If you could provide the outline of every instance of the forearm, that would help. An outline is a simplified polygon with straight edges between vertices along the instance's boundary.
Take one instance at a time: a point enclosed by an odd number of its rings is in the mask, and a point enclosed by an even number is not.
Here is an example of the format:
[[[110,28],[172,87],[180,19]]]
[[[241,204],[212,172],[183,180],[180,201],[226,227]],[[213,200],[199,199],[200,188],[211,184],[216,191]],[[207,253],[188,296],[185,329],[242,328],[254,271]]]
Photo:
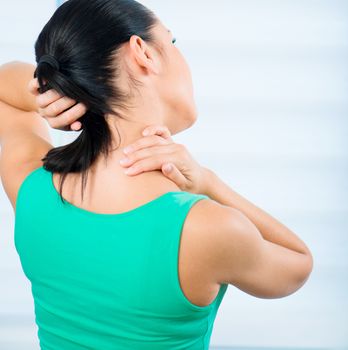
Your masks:
[[[12,106],[25,111],[37,111],[38,107],[36,103],[35,96],[30,93],[28,89],[28,83],[33,78],[35,66],[31,64],[17,61],[13,61],[0,66],[0,100]]]
[[[284,225],[263,210],[252,203],[233,190],[225,183],[210,169],[206,168],[207,185],[204,193],[220,204],[232,207],[240,211],[252,221],[261,233],[264,239],[300,253],[311,254],[305,243],[296,235]]]
[[[29,132],[27,133],[33,133],[39,136],[43,139],[50,143],[52,143],[47,123],[37,112],[33,111],[24,111],[5,103],[0,100],[0,146],[7,137],[12,135],[18,132],[22,132],[24,130]]]

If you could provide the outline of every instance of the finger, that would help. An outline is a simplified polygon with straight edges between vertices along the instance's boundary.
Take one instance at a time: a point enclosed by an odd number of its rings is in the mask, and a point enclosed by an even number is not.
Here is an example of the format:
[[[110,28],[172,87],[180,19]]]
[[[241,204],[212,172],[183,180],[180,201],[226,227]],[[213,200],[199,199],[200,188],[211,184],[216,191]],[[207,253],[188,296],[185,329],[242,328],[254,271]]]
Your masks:
[[[81,129],[82,125],[82,123],[77,121],[71,124],[71,130],[77,131]]]
[[[171,134],[169,130],[166,126],[162,125],[150,125],[143,130],[143,136],[146,136],[155,134],[160,136],[164,138],[170,138],[171,136]]]
[[[156,170],[161,170],[163,164],[168,162],[174,162],[174,156],[169,154],[170,155],[166,154],[167,155],[159,155],[146,158],[138,161],[124,171],[126,175],[137,175],[143,172],[146,172]]]
[[[36,78],[29,80],[28,88],[29,92],[35,95],[36,96],[38,96],[40,94],[38,90],[39,88],[39,86],[38,79]]]
[[[60,98],[46,107],[43,112],[46,117],[57,117],[66,110],[76,104],[76,101],[66,96]]]
[[[52,128],[57,128],[64,127],[71,124],[81,117],[85,114],[87,110],[84,104],[80,103],[78,103],[63,113],[55,117],[45,117]]]
[[[156,155],[161,155],[163,159],[167,159],[167,161],[170,154],[174,153],[174,144],[166,144],[168,145],[154,146],[149,147],[139,150],[138,150],[129,154],[124,158],[120,160],[120,165],[122,166],[129,167],[133,165],[135,163],[143,159],[153,157]]]
[[[137,140],[123,149],[123,153],[127,155],[135,151],[148,147],[155,145],[164,144],[168,144],[169,142],[165,139],[157,135],[153,135],[145,137],[144,137]]]
[[[36,101],[39,107],[44,108],[51,104],[52,103],[58,100],[63,97],[56,91],[57,90],[52,89],[48,90],[42,94],[39,94],[36,99]]]
[[[187,179],[185,177],[178,169],[173,163],[166,163],[162,165],[162,173],[168,178],[174,182],[182,190],[186,188]],[[167,166],[171,167],[167,170]]]

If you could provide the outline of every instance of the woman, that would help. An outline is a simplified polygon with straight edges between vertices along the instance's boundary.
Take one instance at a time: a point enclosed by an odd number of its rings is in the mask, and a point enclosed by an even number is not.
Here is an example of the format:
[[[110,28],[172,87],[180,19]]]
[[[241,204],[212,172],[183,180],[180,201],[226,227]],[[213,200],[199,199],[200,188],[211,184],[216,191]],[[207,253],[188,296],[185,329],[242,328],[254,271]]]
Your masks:
[[[133,0],[70,0],[59,7],[40,34],[35,45],[37,68],[19,62],[2,66],[0,100],[1,177],[6,192],[15,211],[15,244],[24,272],[31,283],[41,349],[208,349],[215,316],[229,284],[259,298],[279,298],[292,294],[304,284],[312,271],[313,261],[311,252],[302,240],[281,223],[234,191],[211,170],[201,166],[192,158],[184,145],[175,144],[170,136],[194,125],[197,116],[189,67],[174,43],[171,33],[153,13],[142,5]],[[63,130],[80,123],[82,131],[73,143],[53,148],[46,125],[36,111],[44,115],[53,127]],[[36,100],[25,89],[33,74],[38,79],[31,81],[31,89],[37,96]],[[123,173],[133,164],[138,168],[134,173]],[[172,172],[165,171],[165,164],[173,164]],[[119,162],[127,154],[129,159],[123,166]],[[125,153],[126,145],[134,151]]]

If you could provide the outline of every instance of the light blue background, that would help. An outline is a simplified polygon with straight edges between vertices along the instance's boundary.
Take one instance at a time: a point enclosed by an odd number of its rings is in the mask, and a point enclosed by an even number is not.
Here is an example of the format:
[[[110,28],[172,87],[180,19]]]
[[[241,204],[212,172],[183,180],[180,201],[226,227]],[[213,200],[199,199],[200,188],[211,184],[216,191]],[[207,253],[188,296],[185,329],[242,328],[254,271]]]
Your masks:
[[[314,258],[314,269],[307,283],[296,293],[285,298],[269,300],[255,298],[230,285],[220,308],[211,340],[211,346],[249,347],[294,347],[348,349],[348,200],[348,149],[347,145],[348,125],[348,2],[333,0],[262,0],[170,1],[150,0],[141,2],[151,8],[172,31],[191,68],[199,117],[195,125],[173,139],[186,145],[194,157],[203,165],[210,167],[235,190],[292,229],[311,248]],[[30,284],[23,275],[13,242],[13,211],[3,190],[0,185],[0,349],[38,349]],[[56,1],[40,0],[0,1],[0,64],[14,59],[34,63],[34,40],[55,9]],[[72,141],[78,134],[50,130],[55,146]]]

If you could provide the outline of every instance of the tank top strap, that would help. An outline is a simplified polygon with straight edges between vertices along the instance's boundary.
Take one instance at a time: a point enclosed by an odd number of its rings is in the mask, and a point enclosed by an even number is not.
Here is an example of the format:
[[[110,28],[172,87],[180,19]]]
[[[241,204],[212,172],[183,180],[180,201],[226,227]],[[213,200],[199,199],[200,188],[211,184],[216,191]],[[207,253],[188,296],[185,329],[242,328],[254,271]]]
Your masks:
[[[18,190],[16,204],[16,216],[17,214],[17,210],[21,209],[22,197],[25,198],[25,206],[32,206],[38,203],[39,198],[37,197],[40,192],[40,203],[42,200],[41,196],[48,193],[50,183],[48,182],[50,173],[44,170],[43,165],[42,167],[37,168],[32,171],[25,177],[20,186]]]
[[[196,202],[202,199],[208,199],[210,198],[206,195],[202,194],[197,194],[184,191],[180,191],[176,192],[172,192],[175,194],[174,199],[174,203],[175,203],[184,210],[184,214],[186,214],[186,211],[190,209]]]
[[[169,306],[167,312],[180,312],[184,313],[190,310],[191,312],[208,313],[219,303],[225,291],[225,287],[221,289],[215,300],[210,305],[204,306],[196,305],[186,298],[181,288],[179,278],[179,274],[178,270],[180,245],[184,224],[190,211],[194,204],[203,199],[209,199],[208,195],[200,194],[196,194],[184,191],[173,192],[162,202],[160,208],[155,208],[154,212],[148,214],[153,218],[155,214],[157,218],[155,225],[151,230],[152,234],[148,236],[150,240],[149,244],[153,249],[151,260],[151,264],[156,281],[153,283],[159,283],[151,290],[162,290],[161,297],[164,304]],[[191,233],[187,232],[188,236]]]

